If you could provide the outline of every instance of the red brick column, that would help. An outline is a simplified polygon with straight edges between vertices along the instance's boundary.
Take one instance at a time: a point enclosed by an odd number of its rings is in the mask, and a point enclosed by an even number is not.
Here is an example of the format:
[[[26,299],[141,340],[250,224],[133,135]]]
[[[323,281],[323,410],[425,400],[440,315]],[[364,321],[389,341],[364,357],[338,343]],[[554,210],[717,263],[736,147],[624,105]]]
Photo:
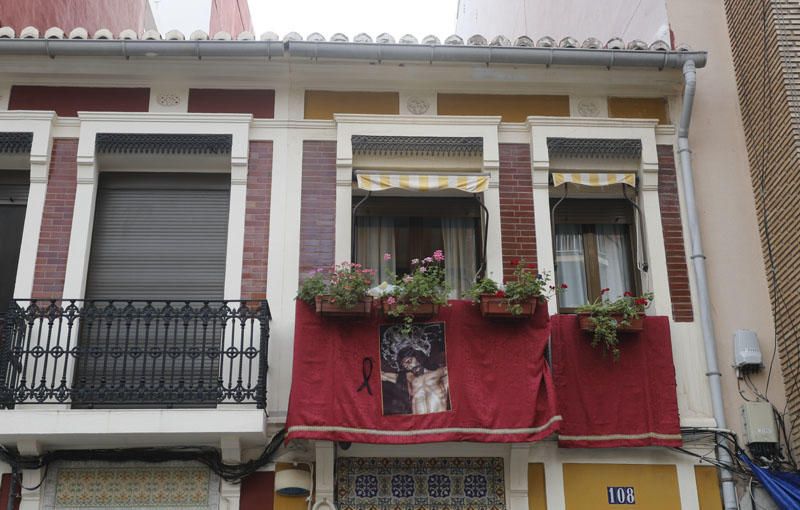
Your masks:
[[[513,258],[519,258],[533,264],[537,262],[535,225],[533,203],[533,190],[530,146],[526,144],[499,144],[500,158],[500,204],[502,248],[503,252],[504,279],[508,280],[514,271],[508,262]],[[492,220],[490,217],[490,229]]]
[[[246,210],[241,299],[246,300],[260,300],[266,297],[270,209],[271,177],[272,171],[273,145],[272,141],[252,141],[249,146]]]
[[[684,246],[679,198],[674,157],[674,151],[672,145],[660,145],[657,147],[659,166],[659,175],[658,190],[663,234],[666,254],[670,293],[672,304],[673,319],[677,322],[693,322],[693,314],[686,258],[687,254]]]
[[[76,188],[78,139],[54,139],[51,155],[48,184],[43,213],[34,277],[32,297],[41,298],[62,298],[71,230]]]
[[[305,141],[303,145],[302,174],[301,221],[300,230],[300,276],[301,280],[309,271],[321,266],[334,264],[336,200],[336,143],[332,141]]]

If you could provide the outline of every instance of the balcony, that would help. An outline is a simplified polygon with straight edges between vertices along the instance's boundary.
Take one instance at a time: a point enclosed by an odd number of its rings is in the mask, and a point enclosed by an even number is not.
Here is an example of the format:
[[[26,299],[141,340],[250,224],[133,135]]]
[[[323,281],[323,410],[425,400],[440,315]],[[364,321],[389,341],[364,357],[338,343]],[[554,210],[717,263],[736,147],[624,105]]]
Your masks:
[[[189,408],[213,408],[223,404],[253,404],[259,409],[266,408],[266,379],[270,313],[267,301],[180,301],[16,300],[9,309],[0,343],[0,408],[13,408],[25,404],[61,404],[76,408],[128,409]]]

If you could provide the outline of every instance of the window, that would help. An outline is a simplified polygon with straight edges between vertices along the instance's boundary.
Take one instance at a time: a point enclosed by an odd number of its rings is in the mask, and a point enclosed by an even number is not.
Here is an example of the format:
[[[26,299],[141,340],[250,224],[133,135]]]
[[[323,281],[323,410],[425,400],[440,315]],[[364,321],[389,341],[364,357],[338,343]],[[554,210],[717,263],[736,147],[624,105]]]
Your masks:
[[[598,298],[603,288],[609,288],[608,295],[612,300],[621,296],[627,291],[638,293],[639,287],[635,272],[635,237],[633,207],[628,201],[616,199],[565,199],[554,209],[554,251],[556,270],[556,281],[566,283],[570,289],[559,298],[559,304],[562,311],[568,311]]]
[[[478,200],[472,197],[457,198],[443,197],[410,198],[406,197],[379,197],[371,196],[362,202],[364,196],[354,197],[354,211],[353,252],[355,261],[378,271],[376,283],[387,280],[391,273],[403,274],[411,271],[410,259],[429,257],[434,250],[441,249],[445,255],[445,270],[447,280],[452,289],[451,298],[461,297],[471,285],[482,264],[481,206]],[[391,261],[383,261],[383,253],[392,253]]]

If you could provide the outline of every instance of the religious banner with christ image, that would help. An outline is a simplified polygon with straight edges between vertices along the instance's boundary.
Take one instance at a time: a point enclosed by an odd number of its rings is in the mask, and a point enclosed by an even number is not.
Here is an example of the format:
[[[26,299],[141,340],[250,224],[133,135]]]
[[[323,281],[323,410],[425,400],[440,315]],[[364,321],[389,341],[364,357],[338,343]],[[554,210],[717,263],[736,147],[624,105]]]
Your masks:
[[[412,325],[410,331],[404,333],[402,324],[381,325],[380,330],[380,365],[383,415],[420,415],[447,411],[451,410],[445,343],[445,323],[420,323]]]
[[[558,430],[561,418],[557,413],[553,383],[544,355],[550,332],[550,324],[546,306],[538,307],[533,319],[517,321],[488,321],[481,315],[479,307],[468,301],[449,301],[430,322],[414,322],[409,333],[403,334],[401,324],[377,313],[358,319],[334,319],[318,315],[314,308],[302,302],[296,304],[292,382],[287,418],[288,440],[305,439],[387,444],[431,443],[444,441],[533,442],[548,436]]]

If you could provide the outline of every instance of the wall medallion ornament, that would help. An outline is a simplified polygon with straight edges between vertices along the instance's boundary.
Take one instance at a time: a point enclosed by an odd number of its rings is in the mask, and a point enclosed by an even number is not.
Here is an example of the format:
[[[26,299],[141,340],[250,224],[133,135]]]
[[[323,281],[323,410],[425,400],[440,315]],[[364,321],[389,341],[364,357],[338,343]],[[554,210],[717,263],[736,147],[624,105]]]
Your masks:
[[[583,99],[579,101],[577,109],[578,109],[578,114],[583,117],[596,117],[599,115],[600,109],[598,105],[594,100],[587,99]]]
[[[178,94],[170,93],[163,93],[158,95],[157,100],[158,104],[164,107],[173,107],[177,105],[181,102],[181,98]]]
[[[417,97],[410,97],[407,101],[407,108],[410,113],[417,115],[421,115],[427,112],[430,108],[430,104],[424,99]]]

